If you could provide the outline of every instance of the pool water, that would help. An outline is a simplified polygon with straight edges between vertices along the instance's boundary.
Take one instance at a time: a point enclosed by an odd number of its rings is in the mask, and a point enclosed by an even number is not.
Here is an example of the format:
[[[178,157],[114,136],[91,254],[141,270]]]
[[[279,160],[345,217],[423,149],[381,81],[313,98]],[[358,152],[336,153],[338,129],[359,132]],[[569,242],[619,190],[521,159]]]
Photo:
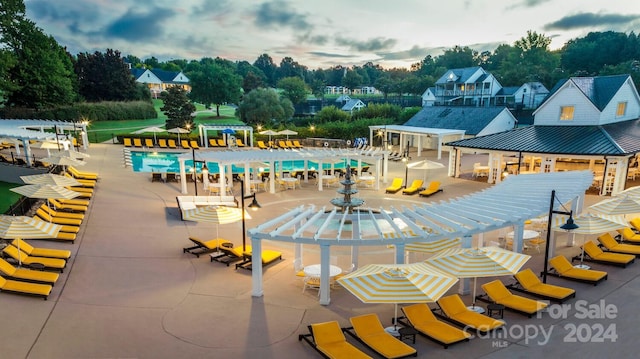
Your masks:
[[[178,156],[184,153],[164,152],[153,152],[131,151],[132,168],[134,172],[179,172],[179,163]],[[297,160],[295,161],[283,161],[282,166],[282,171],[300,171],[304,170],[304,160]],[[210,173],[215,173],[219,172],[218,162],[207,162],[207,166]],[[191,172],[193,165],[193,160],[185,160],[185,167],[186,173]],[[244,166],[231,165],[233,173],[244,173]],[[345,161],[333,164],[333,169],[344,169],[346,165]],[[309,161],[309,169],[317,169],[319,165],[315,162]],[[202,162],[196,162],[196,171],[199,173],[202,167]],[[324,163],[322,168],[326,170],[331,169],[331,164]],[[357,167],[357,160],[351,160],[351,167]],[[268,172],[268,166],[266,163],[262,171]],[[276,163],[276,171],[279,171],[279,163]],[[361,166],[370,166],[363,162]]]

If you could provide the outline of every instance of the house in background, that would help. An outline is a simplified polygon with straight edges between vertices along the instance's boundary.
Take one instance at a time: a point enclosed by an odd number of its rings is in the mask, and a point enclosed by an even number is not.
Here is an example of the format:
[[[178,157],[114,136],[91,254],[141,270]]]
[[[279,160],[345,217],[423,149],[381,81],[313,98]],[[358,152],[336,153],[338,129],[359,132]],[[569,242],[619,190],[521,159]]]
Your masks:
[[[451,176],[460,177],[460,160],[462,152],[489,154],[489,183],[501,182],[504,172],[516,174],[531,172],[553,172],[559,170],[591,170],[594,174],[593,186],[601,195],[618,193],[625,189],[628,180],[640,177],[636,156],[640,151],[640,96],[629,74],[597,77],[574,77],[559,81],[534,113],[534,125],[494,134],[446,143],[454,149],[450,154],[450,163],[455,163]]]
[[[506,107],[466,107],[428,106],[423,108],[405,123],[404,126],[408,126],[428,128],[446,129],[465,130],[465,137],[482,136],[505,131],[513,129],[516,123],[516,119]]]
[[[436,99],[435,92],[435,87],[428,87],[421,96],[422,100],[422,105],[423,107],[428,106],[434,106],[435,104]]]
[[[481,66],[446,70],[448,71],[435,82],[435,105],[455,105],[484,107],[496,105],[496,96],[503,87],[494,76],[483,69]]]
[[[352,113],[355,111],[359,110],[364,107],[366,107],[366,104],[362,101],[358,99],[350,99],[342,106],[341,111],[346,111]]]
[[[150,90],[153,98],[157,98],[161,92],[165,91],[169,86],[178,86],[184,89],[185,91],[190,92],[191,88],[188,77],[181,72],[164,71],[157,69],[148,70],[150,69],[131,68],[131,74],[135,77],[136,82],[146,84]]]
[[[550,91],[540,82],[527,82],[518,88],[513,95],[515,104],[517,108],[524,109],[537,109],[544,100],[548,95]]]

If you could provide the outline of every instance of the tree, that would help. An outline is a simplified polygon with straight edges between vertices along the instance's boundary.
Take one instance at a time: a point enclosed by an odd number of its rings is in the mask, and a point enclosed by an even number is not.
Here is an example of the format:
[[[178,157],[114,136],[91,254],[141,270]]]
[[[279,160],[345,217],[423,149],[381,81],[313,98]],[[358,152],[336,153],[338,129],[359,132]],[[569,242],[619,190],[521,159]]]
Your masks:
[[[253,65],[262,71],[266,78],[266,82],[268,86],[275,87],[276,83],[275,79],[277,67],[273,62],[272,58],[266,53],[259,56],[256,60]]]
[[[342,85],[347,88],[351,90],[361,87],[363,83],[363,79],[361,75],[359,75],[356,71],[352,70],[347,70],[346,74],[342,80]]]
[[[193,123],[193,118],[192,114],[196,109],[187,96],[186,91],[182,88],[178,86],[170,86],[163,95],[163,99],[164,103],[161,109],[167,117],[166,124],[166,128],[184,127]]]
[[[308,93],[307,86],[301,78],[297,77],[287,77],[280,80],[277,85],[279,88],[283,90],[283,96],[289,99],[293,104],[297,104],[301,103],[305,101]]]
[[[634,34],[627,35],[611,31],[605,32],[592,32],[581,38],[570,40],[564,47],[562,52],[561,61],[562,67],[572,75],[581,75],[596,76],[605,65],[616,65],[623,62],[636,59],[640,51]]]
[[[90,102],[109,101],[129,101],[136,100],[137,94],[135,79],[131,75],[121,56],[120,52],[116,50],[108,49],[105,54],[97,51],[92,54],[84,53],[78,54],[75,66],[75,72],[78,78],[78,90],[80,95],[86,100]]]
[[[443,54],[437,57],[435,61],[435,65],[439,67],[444,67],[448,69],[463,68],[475,66],[477,65],[476,59],[477,55],[477,51],[473,50],[467,46],[463,47],[457,45],[452,48],[445,50]]]
[[[274,119],[279,121],[286,120],[287,114],[277,93],[273,89],[258,88],[245,95],[238,108],[238,114],[241,120],[248,124],[263,124]]]
[[[206,65],[202,65],[199,70],[188,74],[192,88],[191,92],[189,96],[192,100],[203,103],[208,107],[212,104],[216,104],[216,111],[218,118],[220,114],[219,106],[226,103],[238,103],[240,96],[241,77],[237,75],[227,66],[214,63]]]
[[[248,93],[253,90],[264,86],[264,81],[263,83],[262,78],[252,72],[248,72],[244,78],[242,84],[242,88],[245,94]]]
[[[304,80],[307,69],[306,67],[301,65],[295,61],[290,57],[284,57],[281,61],[279,67],[276,72],[276,81],[284,78],[293,77],[298,77]]]

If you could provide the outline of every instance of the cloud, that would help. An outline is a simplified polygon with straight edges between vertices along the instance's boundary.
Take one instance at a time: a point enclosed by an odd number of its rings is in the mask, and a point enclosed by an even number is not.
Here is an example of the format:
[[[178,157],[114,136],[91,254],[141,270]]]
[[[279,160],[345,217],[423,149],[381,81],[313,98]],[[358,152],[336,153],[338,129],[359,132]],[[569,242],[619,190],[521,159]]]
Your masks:
[[[231,13],[233,9],[233,3],[229,0],[203,0],[200,4],[193,6],[190,11],[191,16],[200,18],[205,17],[215,17]]]
[[[414,45],[412,48],[403,51],[382,53],[376,53],[384,60],[408,60],[423,59],[427,55],[439,55],[446,48],[442,47],[431,48],[419,47]]]
[[[376,52],[382,50],[386,50],[394,46],[398,41],[394,39],[387,39],[380,37],[375,38],[363,41],[341,37],[337,37],[335,41],[337,45],[344,46],[348,46],[352,50],[363,52]]]
[[[550,0],[524,0],[522,1],[514,4],[506,8],[509,10],[521,7],[529,8],[536,7],[543,4],[552,1]]]
[[[66,4],[62,6],[53,2],[38,0],[28,1],[27,12],[27,16],[37,23],[46,22],[65,24],[68,29],[73,32],[77,29],[79,23],[93,23],[100,18],[99,12],[99,8],[90,6],[78,6],[78,4]]]
[[[255,24],[260,27],[264,28],[285,27],[290,27],[296,30],[309,30],[314,27],[307,21],[307,15],[305,14],[296,13],[287,2],[277,0],[272,2],[266,2],[258,6],[258,8],[255,12]]]
[[[330,38],[326,35],[313,35],[309,32],[306,33],[301,35],[296,36],[296,41],[299,43],[304,43],[306,44],[322,46],[327,44]]]
[[[171,17],[172,12],[167,9],[156,7],[152,7],[147,13],[138,13],[131,9],[124,15],[114,21],[105,28],[103,32],[105,36],[115,38],[124,39],[133,42],[141,42],[162,37],[166,25],[167,19]]]
[[[580,28],[607,26],[625,25],[637,20],[640,19],[640,15],[601,14],[591,13],[580,13],[578,14],[566,16],[554,22],[546,24],[544,27],[545,30],[568,30]]]
[[[351,55],[323,52],[317,51],[313,51],[311,52],[307,52],[308,54],[319,57],[332,58],[351,58],[355,57]]]

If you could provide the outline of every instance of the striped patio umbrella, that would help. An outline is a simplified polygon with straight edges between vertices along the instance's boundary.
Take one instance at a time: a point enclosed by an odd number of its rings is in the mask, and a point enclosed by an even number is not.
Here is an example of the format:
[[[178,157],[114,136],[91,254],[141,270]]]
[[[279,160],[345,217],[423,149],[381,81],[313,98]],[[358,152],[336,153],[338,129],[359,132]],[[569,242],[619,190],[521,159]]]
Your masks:
[[[49,173],[45,173],[43,174],[30,175],[24,176],[20,176],[22,181],[27,184],[37,184],[59,186],[81,186],[80,182],[73,178],[63,176]]]
[[[635,186],[626,189],[620,192],[613,196],[622,196],[627,195],[633,197],[640,197],[640,186]]]
[[[66,171],[66,166],[81,166],[85,165],[85,161],[76,160],[78,159],[62,156],[52,156],[54,155],[47,157],[41,159],[41,161],[45,163],[63,166]]]
[[[636,213],[640,213],[640,197],[636,197],[628,195],[622,195],[610,199],[604,200],[596,204],[589,207],[593,211],[609,215],[625,214]]]
[[[436,301],[459,280],[430,265],[421,262],[410,264],[375,264],[367,265],[341,278],[336,281],[364,303],[391,303],[395,304],[394,323],[397,323],[397,311],[398,303],[424,303]]]
[[[461,242],[460,238],[455,238],[453,239],[445,239],[429,242],[421,242],[409,243],[405,245],[405,251],[413,252],[432,253],[438,252],[447,249],[454,248],[459,246]]]
[[[72,199],[78,196],[80,194],[78,192],[70,190],[62,186],[43,184],[30,184],[17,187],[9,189],[14,192],[18,193],[29,198],[33,198],[46,199],[50,198],[61,199]]]
[[[424,261],[455,277],[460,278],[474,278],[473,295],[473,306],[475,310],[476,290],[476,282],[478,277],[488,277],[510,275],[517,273],[521,268],[532,256],[511,251],[497,247],[482,247],[478,248],[454,248],[445,250]]]
[[[216,223],[216,238],[219,238],[219,224],[228,224],[237,222],[242,220],[242,210],[243,209],[223,206],[207,206],[205,207],[198,207],[194,209],[186,210],[183,215],[183,219],[191,221],[198,222]],[[250,218],[247,213],[244,218]]]
[[[35,219],[31,217],[23,216],[14,216],[0,215],[0,237],[4,239],[14,239],[21,238],[40,239],[55,238],[62,227],[59,225]],[[18,241],[18,250],[20,250],[19,245]],[[19,258],[19,266],[21,262]]]
[[[73,150],[62,150],[60,151],[55,152],[50,156],[53,157],[67,157],[73,159],[83,159],[92,157],[89,154]]]

